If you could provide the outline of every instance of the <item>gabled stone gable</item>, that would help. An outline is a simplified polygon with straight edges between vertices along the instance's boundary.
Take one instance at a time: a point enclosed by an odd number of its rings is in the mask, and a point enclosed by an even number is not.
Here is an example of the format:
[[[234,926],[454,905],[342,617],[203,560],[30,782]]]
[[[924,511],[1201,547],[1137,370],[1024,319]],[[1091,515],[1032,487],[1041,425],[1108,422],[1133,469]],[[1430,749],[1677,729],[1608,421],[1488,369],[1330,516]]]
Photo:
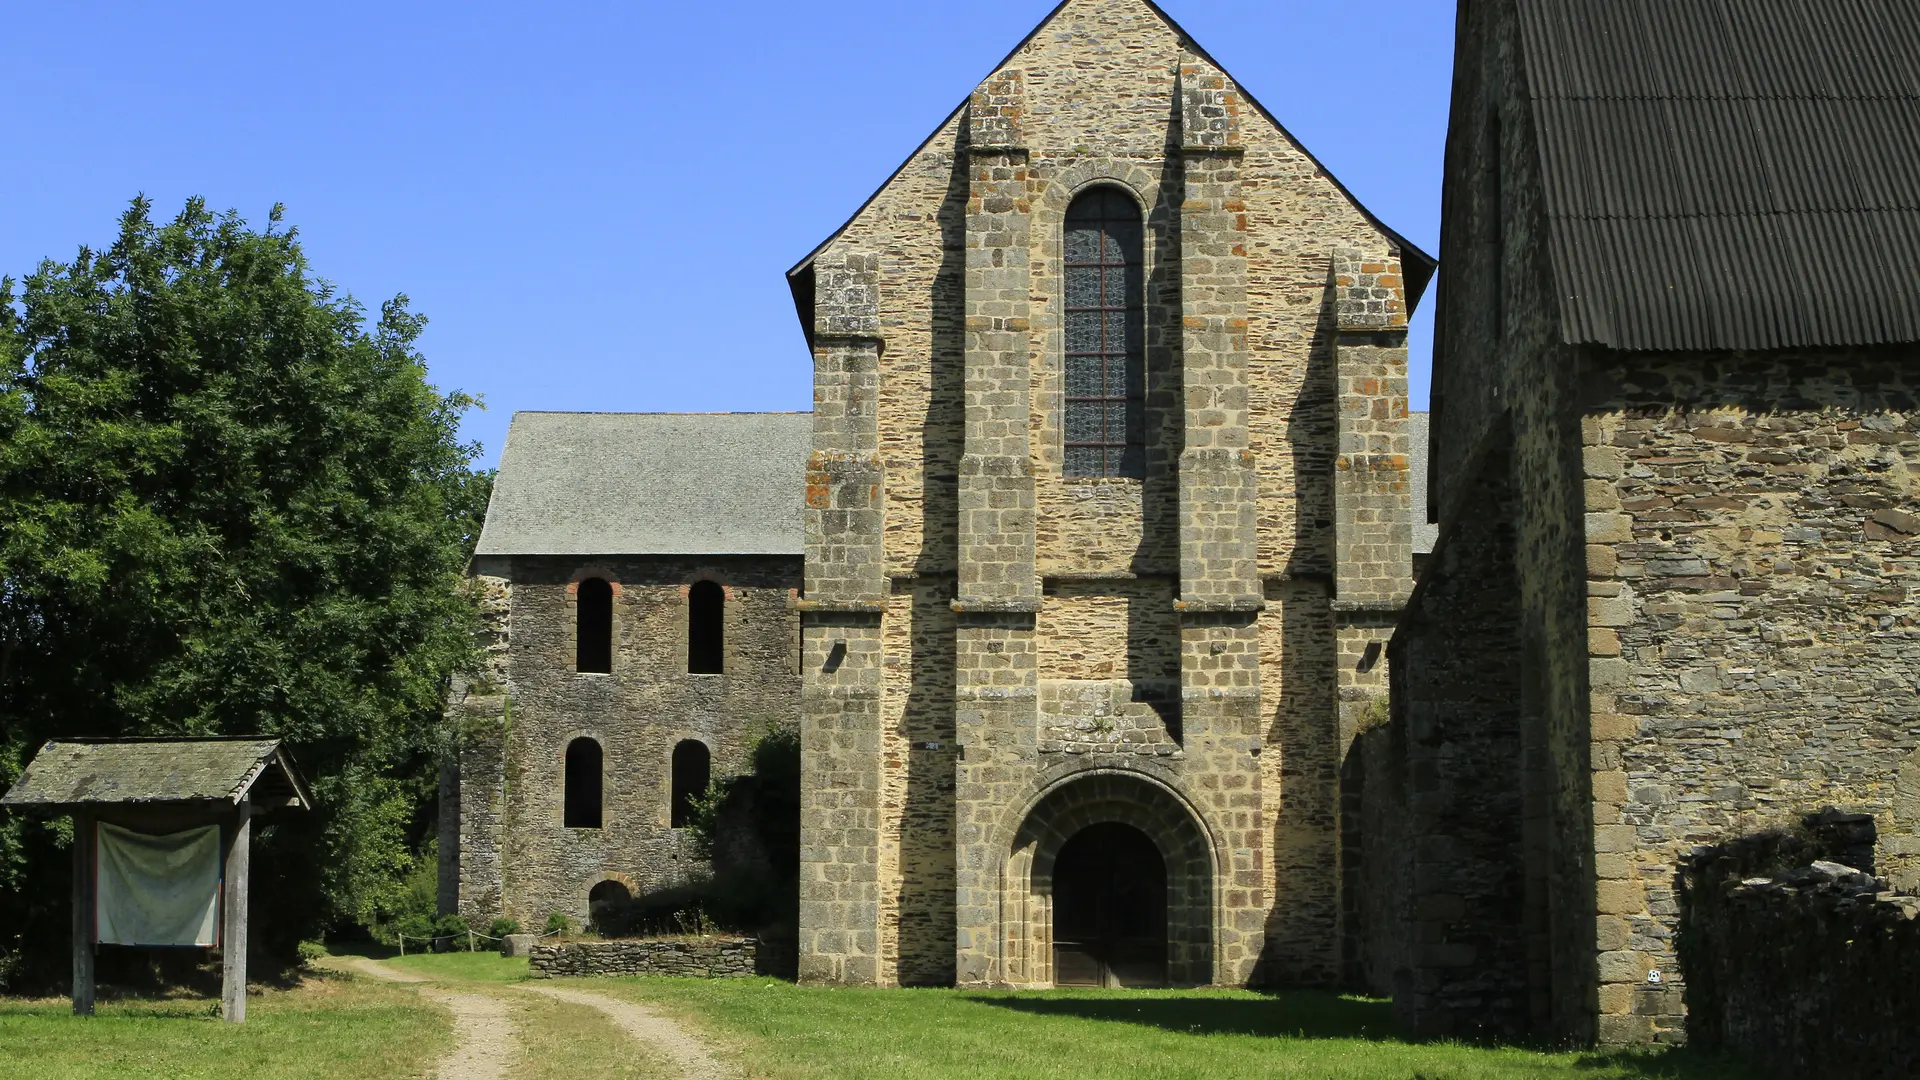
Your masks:
[[[1004,855],[1029,807],[1093,770],[1149,776],[1213,838],[1215,909],[1206,958],[1181,961],[1211,981],[1330,981],[1337,965],[1337,773],[1347,737],[1383,685],[1378,645],[1409,585],[1404,282],[1396,242],[1154,7],[1139,0],[1068,0],[1016,50],[809,264],[818,402],[807,599],[801,974],[814,982],[1045,984],[1052,979],[1045,897],[1005,893]],[[1098,182],[1116,185],[1141,203],[1145,220],[1147,465],[1144,479],[1072,479],[1063,475],[1061,242],[1071,197]]]

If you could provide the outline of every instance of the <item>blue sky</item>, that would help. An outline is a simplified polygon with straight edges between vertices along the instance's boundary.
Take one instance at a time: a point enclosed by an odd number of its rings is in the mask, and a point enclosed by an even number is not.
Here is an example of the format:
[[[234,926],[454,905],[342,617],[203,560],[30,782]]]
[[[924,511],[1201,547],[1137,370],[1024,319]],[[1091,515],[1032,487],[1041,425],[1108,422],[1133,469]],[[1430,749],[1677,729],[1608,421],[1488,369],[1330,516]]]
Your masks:
[[[41,260],[107,241],[127,200],[144,191],[168,217],[195,193],[263,225],[271,204],[284,201],[317,270],[373,309],[399,291],[432,320],[422,344],[436,384],[482,395],[489,406],[465,425],[494,462],[511,412],[522,409],[747,410],[809,408],[810,365],[782,274],[844,220],[1053,5],[1043,0],[979,0],[964,6],[860,0],[816,4],[749,2],[504,5],[487,3],[66,3],[8,5],[9,59],[0,69],[13,152],[0,178],[0,272],[18,277]],[[1290,0],[1168,0],[1164,7],[1376,214],[1427,250],[1436,251],[1454,13],[1444,0],[1379,0],[1364,6]],[[1424,407],[1431,318],[1423,314],[1414,328],[1415,407]]]

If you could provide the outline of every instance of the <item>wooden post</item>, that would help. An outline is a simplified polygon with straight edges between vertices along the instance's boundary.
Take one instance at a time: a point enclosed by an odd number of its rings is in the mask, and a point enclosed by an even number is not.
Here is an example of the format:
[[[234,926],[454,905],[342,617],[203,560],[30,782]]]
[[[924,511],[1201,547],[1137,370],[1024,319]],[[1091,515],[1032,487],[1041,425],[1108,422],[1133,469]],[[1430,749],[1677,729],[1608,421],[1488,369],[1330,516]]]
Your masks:
[[[246,1012],[248,899],[251,801],[242,798],[234,815],[224,859],[221,938],[223,957],[222,1016],[227,1023],[244,1023]]]
[[[93,1016],[95,1001],[95,908],[94,817],[89,813],[77,810],[73,815],[72,870],[72,1009],[75,1016]]]

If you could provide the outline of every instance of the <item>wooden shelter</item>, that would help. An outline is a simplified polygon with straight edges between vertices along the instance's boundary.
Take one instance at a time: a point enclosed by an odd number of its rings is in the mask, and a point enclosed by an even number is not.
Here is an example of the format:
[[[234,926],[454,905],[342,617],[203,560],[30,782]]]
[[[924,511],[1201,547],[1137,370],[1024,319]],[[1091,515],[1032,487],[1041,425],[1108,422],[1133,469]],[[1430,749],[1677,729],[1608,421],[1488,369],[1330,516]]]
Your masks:
[[[280,740],[266,737],[136,739],[69,739],[46,742],[0,805],[11,808],[40,808],[69,813],[73,819],[73,1008],[76,1015],[92,1015],[94,1003],[94,957],[100,938],[98,921],[101,827],[105,825],[149,838],[219,826],[218,945],[223,957],[223,1018],[236,1024],[245,1021],[247,930],[251,818],[273,809],[312,807],[307,786]]]

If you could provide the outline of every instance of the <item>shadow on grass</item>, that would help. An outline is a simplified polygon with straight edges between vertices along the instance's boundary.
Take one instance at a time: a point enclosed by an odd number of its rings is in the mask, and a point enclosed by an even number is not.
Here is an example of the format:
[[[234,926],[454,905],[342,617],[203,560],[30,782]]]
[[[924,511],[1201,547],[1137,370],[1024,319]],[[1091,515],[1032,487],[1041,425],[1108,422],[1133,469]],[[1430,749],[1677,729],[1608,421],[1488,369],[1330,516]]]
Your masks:
[[[1617,1075],[1648,1078],[1652,1080],[1743,1080],[1761,1074],[1753,1065],[1728,1056],[1714,1054],[1688,1047],[1675,1047],[1661,1050],[1625,1050],[1583,1053],[1574,1063],[1576,1068],[1584,1070],[1608,1070]]]
[[[1184,1034],[1226,1035],[1305,1039],[1348,1039],[1415,1044],[1426,1041],[1401,1035],[1393,1020],[1391,1002],[1312,991],[1276,991],[1252,998],[1147,993],[1079,996],[1004,994],[968,995],[968,1001],[1025,1014],[1133,1024]],[[1574,1068],[1652,1080],[1733,1080],[1754,1075],[1751,1067],[1735,1060],[1682,1047],[1657,1049],[1585,1052],[1573,1060]]]
[[[1378,1041],[1398,1040],[1389,1002],[1305,991],[1273,992],[1261,999],[1161,995],[1078,997],[1007,995],[969,996],[978,1003],[1030,1014],[1135,1024],[1174,1032],[1207,1035],[1224,1034],[1319,1039],[1358,1039]]]

